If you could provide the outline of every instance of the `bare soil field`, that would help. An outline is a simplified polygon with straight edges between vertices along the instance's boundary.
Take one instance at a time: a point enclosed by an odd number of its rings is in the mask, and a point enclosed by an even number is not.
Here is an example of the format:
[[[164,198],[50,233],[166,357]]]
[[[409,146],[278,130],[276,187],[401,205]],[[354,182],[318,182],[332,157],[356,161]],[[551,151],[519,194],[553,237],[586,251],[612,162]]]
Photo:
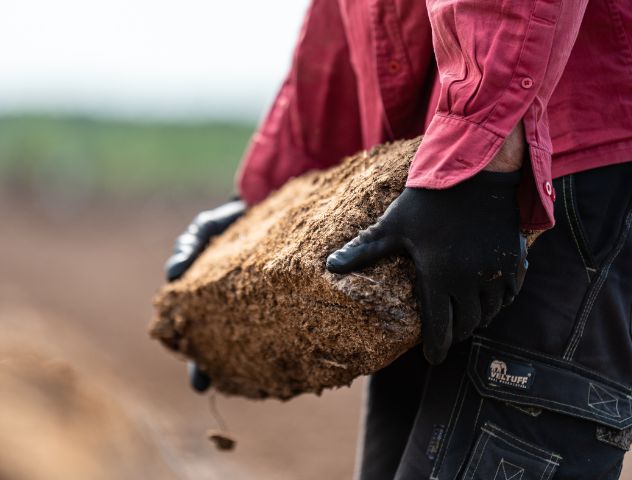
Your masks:
[[[318,396],[304,395],[287,403],[216,397],[217,408],[237,440],[236,450],[226,453],[215,450],[206,438],[206,429],[218,427],[209,410],[208,399],[188,390],[183,365],[147,336],[147,325],[152,313],[150,299],[162,281],[162,265],[175,237],[197,210],[205,207],[201,201],[167,207],[151,202],[88,204],[68,210],[51,202],[0,197],[0,454],[0,477],[22,480],[72,478],[224,480],[258,479],[273,480],[350,479],[352,475],[362,382]],[[631,470],[621,478],[632,480]]]

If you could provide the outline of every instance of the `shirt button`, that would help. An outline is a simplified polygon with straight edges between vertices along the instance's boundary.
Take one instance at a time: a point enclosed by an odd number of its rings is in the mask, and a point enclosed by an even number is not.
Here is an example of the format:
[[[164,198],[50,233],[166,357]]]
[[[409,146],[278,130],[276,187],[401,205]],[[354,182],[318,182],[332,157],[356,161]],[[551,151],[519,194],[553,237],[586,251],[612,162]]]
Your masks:
[[[545,190],[547,194],[547,195],[551,196],[553,191],[553,189],[551,183],[548,181],[546,181],[544,187],[545,185]]]
[[[525,89],[530,89],[533,85],[534,82],[533,81],[530,77],[524,77],[521,81],[521,86]]]
[[[391,60],[389,63],[389,69],[390,73],[394,74],[398,72],[400,72],[399,71],[401,67],[400,62],[396,60]]]

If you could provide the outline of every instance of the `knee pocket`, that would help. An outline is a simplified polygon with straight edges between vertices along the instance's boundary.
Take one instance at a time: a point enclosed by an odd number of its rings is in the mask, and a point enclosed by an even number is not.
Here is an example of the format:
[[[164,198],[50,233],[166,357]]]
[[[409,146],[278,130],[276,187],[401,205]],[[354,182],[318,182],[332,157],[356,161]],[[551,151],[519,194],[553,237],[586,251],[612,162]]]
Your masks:
[[[503,430],[490,422],[486,422],[481,429],[462,476],[462,480],[549,480],[555,473],[560,464],[561,456],[553,452],[545,450]]]

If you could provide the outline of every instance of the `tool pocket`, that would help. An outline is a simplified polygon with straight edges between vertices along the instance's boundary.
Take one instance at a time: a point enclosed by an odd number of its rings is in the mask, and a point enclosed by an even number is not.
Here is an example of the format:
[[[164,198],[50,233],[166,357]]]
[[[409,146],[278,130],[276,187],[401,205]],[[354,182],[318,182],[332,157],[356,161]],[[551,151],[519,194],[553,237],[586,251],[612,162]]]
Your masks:
[[[558,476],[580,480],[615,478],[623,459],[624,451],[632,440],[632,389],[576,364],[535,352],[504,344],[476,335],[472,342],[466,375],[456,396],[430,478],[434,480],[546,480]]]
[[[508,433],[491,423],[487,422],[481,427],[481,431],[465,469],[462,480],[547,480],[552,478],[560,464],[561,456],[535,446]]]
[[[478,336],[473,339],[471,354],[468,366],[468,375],[479,394],[484,397],[525,406],[535,407],[590,421],[594,423],[620,431],[632,427],[632,389],[607,378],[602,374],[584,368],[576,364],[500,343]]]

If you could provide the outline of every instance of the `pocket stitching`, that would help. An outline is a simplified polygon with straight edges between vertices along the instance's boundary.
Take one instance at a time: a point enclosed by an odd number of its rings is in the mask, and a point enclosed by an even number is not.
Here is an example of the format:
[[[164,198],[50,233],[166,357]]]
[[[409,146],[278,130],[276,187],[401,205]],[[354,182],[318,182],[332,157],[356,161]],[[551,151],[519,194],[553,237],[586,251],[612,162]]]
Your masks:
[[[604,424],[617,428],[618,425],[626,425],[630,423],[630,416],[614,422],[613,417],[599,412],[594,409],[589,410],[573,405],[552,400],[532,394],[526,395],[506,391],[502,391],[502,395],[498,395],[486,385],[479,374],[478,369],[480,357],[480,350],[483,348],[491,350],[489,346],[474,341],[474,346],[478,346],[473,362],[472,375],[472,379],[477,391],[482,395],[500,400],[507,400],[507,396],[520,400],[527,405],[544,407],[556,412],[567,413],[571,412],[577,417],[595,421],[595,417],[602,419],[603,422],[610,420],[610,422]],[[507,352],[501,352],[505,355],[515,357],[518,355]],[[561,369],[554,365],[548,365],[552,368]],[[625,395],[630,401],[630,395]],[[585,414],[580,413],[585,411]],[[528,400],[535,400],[535,402]]]
[[[581,258],[589,284],[591,279],[587,261],[584,255],[583,250],[576,235],[574,226],[577,221],[577,217],[573,208],[573,216],[574,222],[571,218],[568,205],[571,201],[567,195],[567,183],[569,183],[569,194],[572,195],[572,184],[569,177],[564,177],[562,183],[563,202],[569,228],[577,250]]]
[[[478,410],[475,419],[473,426],[474,424],[474,430],[478,424],[479,419],[480,415],[485,399],[484,397],[481,397],[481,401],[480,401]],[[457,470],[455,471],[460,472],[463,467],[463,466],[468,460],[466,456],[461,462]],[[467,467],[469,467],[469,463],[468,461],[465,471],[467,471]],[[475,451],[476,449],[476,445],[474,450]],[[478,445],[478,440],[477,443]]]
[[[544,476],[548,473],[547,472],[551,466],[552,464],[548,462],[540,478],[540,480],[548,480],[550,477],[550,475]],[[552,469],[552,471],[551,474],[553,471]]]
[[[551,451],[545,450],[536,446],[531,443],[521,439],[514,435],[487,421],[481,428],[481,433],[475,445],[468,463],[466,467],[466,475],[463,480],[472,480],[478,469],[487,447],[490,438],[492,437],[529,457],[534,458],[544,463],[544,469],[539,480],[548,480],[555,471],[563,457]],[[547,456],[541,456],[534,452],[526,450],[523,446],[527,446],[532,449],[542,453]],[[476,460],[476,466],[472,465],[475,458]],[[486,438],[483,444],[481,448],[481,441]],[[467,471],[474,466],[474,468],[471,472]],[[502,456],[500,460],[505,460]]]
[[[513,350],[523,353],[530,356],[536,356],[535,361],[542,361],[541,359],[549,360],[554,363],[548,365],[559,370],[565,371],[569,371],[576,374],[589,376],[591,380],[595,380],[616,390],[624,390],[626,395],[632,395],[632,388],[622,383],[616,381],[607,377],[601,372],[584,367],[576,363],[570,363],[559,358],[544,353],[531,350],[501,342],[492,340],[482,336],[475,336],[473,346],[484,348],[491,351],[493,347],[501,348],[501,353],[511,356],[521,358],[519,353],[515,353]]]
[[[482,429],[490,435],[507,444],[523,452],[528,455],[536,458],[545,462],[555,464],[553,465],[559,466],[559,462],[553,461],[553,457],[557,460],[562,460],[561,456],[550,451],[546,451],[507,432],[492,424],[487,423]],[[509,440],[485,428],[491,428],[517,442],[523,445],[526,445],[544,454],[549,455],[548,459],[529,451],[522,447],[517,445]]]
[[[468,477],[472,480],[480,464],[481,459],[482,459],[489,440],[490,436],[489,432],[484,432],[486,433],[485,437],[485,441],[478,456],[478,460],[474,469]],[[473,454],[477,452],[480,442],[484,436],[482,434],[477,441],[476,445],[474,449]],[[465,477],[464,480],[468,480]],[[472,459],[476,457],[473,456]],[[468,468],[470,465],[468,463]],[[467,467],[466,470],[467,472]]]
[[[444,439],[441,443],[439,456],[436,461],[431,472],[430,479],[433,480],[438,480],[438,472],[440,472],[444,459],[444,447],[450,443],[455,426],[460,416],[465,401],[467,386],[469,380],[466,372],[462,375],[461,383],[457,392],[457,399],[460,403],[456,416],[454,417],[455,409],[453,408],[447,424],[447,430]],[[463,393],[461,398],[462,391]]]
[[[564,360],[571,361],[581,340],[594,303],[601,290],[603,284],[607,278],[611,267],[621,251],[627,239],[632,223],[632,209],[629,205],[621,228],[617,237],[617,242],[602,265],[596,282],[589,287],[592,291],[585,305],[582,305],[581,315],[574,329],[571,339],[563,356]]]
[[[597,264],[593,255],[590,243],[587,238],[587,235],[580,215],[576,197],[574,192],[575,178],[572,173],[569,177],[569,185],[570,201],[577,228],[577,233],[581,240],[585,250],[584,253],[588,262],[586,266],[588,273],[596,274],[597,268],[596,269]],[[589,276],[589,282],[590,280],[590,274]]]

